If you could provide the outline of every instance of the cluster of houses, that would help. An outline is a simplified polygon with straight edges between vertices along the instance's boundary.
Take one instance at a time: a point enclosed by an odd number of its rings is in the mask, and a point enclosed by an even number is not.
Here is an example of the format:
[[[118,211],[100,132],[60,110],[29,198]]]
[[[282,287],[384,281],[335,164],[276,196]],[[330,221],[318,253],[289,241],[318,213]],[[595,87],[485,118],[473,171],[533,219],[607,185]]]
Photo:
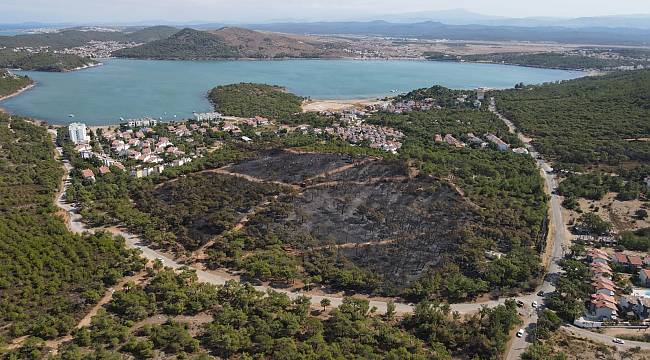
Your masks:
[[[389,152],[396,153],[402,146],[401,139],[405,137],[402,132],[391,128],[366,124],[362,124],[345,127],[335,124],[331,127],[325,128],[325,132],[331,135],[336,135],[349,142],[355,144],[368,141],[371,148],[384,150]]]
[[[140,162],[157,164],[163,162],[163,155],[183,156],[184,152],[175,147],[171,141],[165,137],[156,137],[153,128],[143,128],[136,131],[132,129],[128,129],[124,131],[107,132],[103,134],[104,139],[110,142],[111,151],[119,156],[130,158]]]
[[[112,57],[112,53],[122,49],[135,47],[141,45],[140,43],[130,42],[106,41],[100,41],[92,40],[81,46],[54,51],[55,53],[70,54],[88,58],[108,58]]]
[[[151,166],[142,166],[131,169],[130,174],[132,177],[139,178],[162,174],[165,168],[181,166],[192,162],[194,158],[199,156],[194,156],[193,158],[189,157],[179,158],[164,164],[159,164]]]
[[[472,133],[467,133],[466,136],[467,140],[470,144],[484,148],[488,146],[489,142],[495,144],[495,145],[499,151],[507,151],[510,149],[510,145],[495,135],[493,134],[484,134],[485,141]],[[468,144],[456,138],[451,134],[446,134],[444,137],[440,134],[434,134],[434,141],[437,143],[445,143],[452,146],[460,148],[466,147]],[[527,149],[523,148],[516,148],[511,150],[515,153],[527,155],[529,153]]]
[[[590,300],[590,310],[595,320],[618,320],[623,313],[627,318],[635,317],[642,319],[648,319],[650,312],[650,297],[633,294],[617,296],[617,285],[611,280],[613,273],[610,263],[614,263],[632,272],[638,272],[640,281],[645,286],[650,286],[650,255],[644,259],[638,256],[616,253],[612,256],[600,249],[594,248],[588,251],[587,258],[590,263],[590,270],[592,275],[591,282],[593,290]]]
[[[436,104],[436,100],[432,98],[427,98],[423,100],[405,100],[395,101],[391,103],[387,102],[382,103],[372,106],[371,109],[378,110],[390,113],[396,114],[400,114],[407,113],[415,111],[426,111],[430,110],[434,108],[441,109],[441,107]]]

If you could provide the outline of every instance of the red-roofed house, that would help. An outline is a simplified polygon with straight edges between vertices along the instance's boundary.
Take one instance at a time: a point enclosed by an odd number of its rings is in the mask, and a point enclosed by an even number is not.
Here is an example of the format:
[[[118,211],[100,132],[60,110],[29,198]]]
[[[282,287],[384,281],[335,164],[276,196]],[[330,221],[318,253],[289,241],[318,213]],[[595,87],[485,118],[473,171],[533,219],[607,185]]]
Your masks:
[[[633,255],[629,255],[628,258],[631,268],[632,267],[636,270],[643,268],[643,260],[638,256]]]
[[[607,301],[599,300],[592,300],[591,304],[595,317],[600,320],[607,319],[615,319],[617,316],[617,306],[613,303]]]
[[[125,166],[122,164],[118,162],[113,162],[115,163],[111,164],[120,170],[123,171],[125,170]]]
[[[102,175],[102,176],[107,174],[110,173],[110,169],[106,166],[101,166],[99,169],[99,174]]]
[[[95,180],[94,174],[92,170],[90,169],[85,169],[83,170],[82,171],[82,176],[84,179],[88,179]]]
[[[621,253],[615,253],[613,258],[613,262],[617,264],[619,264],[625,266],[629,265],[629,261],[627,256],[625,254]]]
[[[609,265],[601,263],[592,263],[590,267],[591,271],[596,275],[601,275],[605,274],[608,275],[612,275],[612,271]]]
[[[592,294],[591,297],[592,301],[604,301],[616,304],[618,303],[615,297],[609,295],[603,294]]]

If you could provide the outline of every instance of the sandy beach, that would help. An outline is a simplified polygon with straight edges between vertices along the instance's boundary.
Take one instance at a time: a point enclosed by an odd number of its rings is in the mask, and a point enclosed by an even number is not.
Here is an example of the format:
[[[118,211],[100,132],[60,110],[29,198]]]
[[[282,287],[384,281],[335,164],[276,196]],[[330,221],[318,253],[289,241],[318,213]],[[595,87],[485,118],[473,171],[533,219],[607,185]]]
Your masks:
[[[329,111],[333,112],[351,108],[363,108],[366,106],[376,104],[382,102],[374,97],[373,99],[358,99],[346,100],[342,99],[338,100],[311,100],[303,102],[302,107],[303,112],[318,112]]]

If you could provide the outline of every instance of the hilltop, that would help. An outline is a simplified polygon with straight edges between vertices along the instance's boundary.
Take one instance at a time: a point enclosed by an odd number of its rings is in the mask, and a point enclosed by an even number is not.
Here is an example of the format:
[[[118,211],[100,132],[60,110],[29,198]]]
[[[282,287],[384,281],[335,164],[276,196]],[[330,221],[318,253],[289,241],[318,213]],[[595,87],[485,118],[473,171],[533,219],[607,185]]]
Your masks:
[[[120,57],[158,59],[182,59],[186,60],[209,59],[238,58],[299,58],[340,57],[344,54],[341,50],[343,42],[336,40],[324,40],[319,38],[262,32],[233,27],[225,27],[217,30],[203,31],[186,28],[166,39],[155,41],[136,47],[115,52],[114,55]]]

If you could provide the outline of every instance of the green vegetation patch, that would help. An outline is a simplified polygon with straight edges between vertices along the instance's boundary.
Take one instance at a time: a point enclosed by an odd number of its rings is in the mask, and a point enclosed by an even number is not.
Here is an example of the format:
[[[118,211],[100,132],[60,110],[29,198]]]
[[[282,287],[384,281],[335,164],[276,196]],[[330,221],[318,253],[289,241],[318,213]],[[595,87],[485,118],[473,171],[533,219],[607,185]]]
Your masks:
[[[51,338],[64,335],[70,331],[84,310],[99,299],[107,287],[113,284],[127,272],[139,269],[143,265],[133,252],[125,249],[123,241],[101,233],[93,235],[74,235],[67,231],[62,219],[57,215],[53,201],[63,174],[60,164],[53,158],[54,150],[50,136],[44,128],[32,124],[23,119],[0,114],[0,249],[0,323],[3,332],[13,337],[29,334],[44,338]]]
[[[291,299],[285,294],[271,291],[267,293],[257,291],[252,286],[231,282],[218,286],[198,283],[196,274],[186,268],[177,273],[169,269],[151,271],[143,284],[129,284],[126,290],[116,292],[112,301],[93,318],[91,324],[75,332],[73,341],[62,346],[57,359],[79,358],[89,351],[96,358],[108,359],[132,356],[139,358],[157,358],[186,357],[200,359],[220,358],[225,359],[254,358],[285,359],[432,359],[449,360],[453,358],[482,359],[499,358],[505,352],[509,333],[520,323],[514,301],[462,318],[454,316],[447,306],[426,301],[416,306],[415,312],[401,319],[395,317],[394,305],[386,315],[377,315],[366,300],[345,297],[339,307],[321,315],[310,311],[309,299],[305,297]],[[23,357],[27,354],[38,357],[48,353],[42,342],[33,341],[9,354],[10,358]],[[183,320],[157,321],[163,317],[172,317],[180,314],[185,315]],[[132,315],[132,307],[143,309],[137,316]],[[138,320],[149,323],[141,327],[133,323]]]
[[[650,96],[650,69],[612,74],[598,77],[590,77],[558,83],[535,86],[528,86],[522,89],[502,91],[495,94],[499,110],[512,120],[522,132],[533,137],[538,150],[560,162],[585,165],[602,164],[617,165],[622,162],[644,163],[650,161],[650,143],[647,138],[650,133],[650,108],[647,103]]]
[[[20,51],[16,52],[10,49],[0,50],[0,68],[7,68],[27,70],[53,72],[61,72],[73,70],[79,68],[97,64],[95,60],[80,57],[76,55],[68,54],[62,54],[47,52],[32,53]]]
[[[241,83],[237,84],[219,86],[211,90],[208,96],[214,105],[217,111],[229,116],[248,117],[260,116],[272,119],[278,119],[284,117],[289,117],[294,114],[301,112],[301,108],[302,98],[290,93],[286,92],[281,87],[262,84]]]
[[[14,76],[4,69],[0,69],[0,98],[5,96],[10,95],[24,88],[33,83],[31,79],[26,76]]]

